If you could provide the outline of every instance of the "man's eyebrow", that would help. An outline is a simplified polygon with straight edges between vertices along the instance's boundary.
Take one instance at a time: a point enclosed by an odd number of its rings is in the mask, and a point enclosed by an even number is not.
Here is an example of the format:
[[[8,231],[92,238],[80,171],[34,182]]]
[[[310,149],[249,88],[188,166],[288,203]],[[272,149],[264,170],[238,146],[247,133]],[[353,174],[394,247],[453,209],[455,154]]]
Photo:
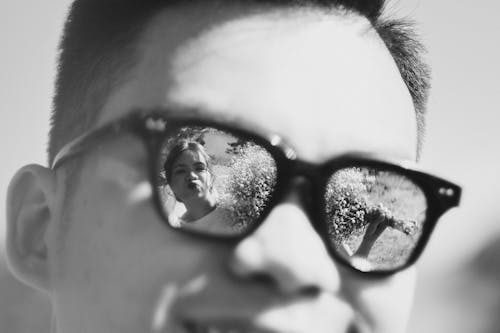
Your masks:
[[[191,117],[195,118],[197,117],[208,118],[211,116],[217,116],[219,113],[212,110],[201,106],[186,106],[173,103],[169,103],[163,107],[160,107],[151,111],[157,111],[160,113],[165,113],[168,115],[174,116]],[[147,109],[144,111],[148,111]]]

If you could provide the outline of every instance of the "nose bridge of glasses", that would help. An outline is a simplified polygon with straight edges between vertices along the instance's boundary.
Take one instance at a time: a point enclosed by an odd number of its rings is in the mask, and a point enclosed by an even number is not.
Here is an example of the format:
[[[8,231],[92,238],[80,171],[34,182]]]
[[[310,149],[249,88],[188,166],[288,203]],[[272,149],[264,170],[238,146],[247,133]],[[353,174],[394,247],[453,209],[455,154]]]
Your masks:
[[[298,159],[290,159],[289,161],[290,165],[288,166],[287,167],[289,172],[292,177],[300,176],[305,178],[310,179],[314,178],[317,171],[317,166],[313,163],[304,160]]]
[[[287,166],[286,175],[285,197],[293,193],[297,194],[297,198],[299,198],[299,202],[310,220],[315,224],[316,215],[315,211],[317,206],[315,203],[319,200],[320,192],[321,172],[318,165],[313,163],[301,160],[291,160],[289,166]]]
[[[253,233],[236,246],[233,266],[239,273],[244,275],[257,274],[270,277],[286,292],[327,290],[334,292],[338,290],[340,281],[336,266],[332,265],[327,249],[323,245],[318,236],[306,221],[307,217],[301,208],[296,193],[290,192],[287,196],[286,201],[276,207],[267,217],[264,223]]]
[[[297,159],[289,161],[291,164],[288,168],[288,175],[290,184],[302,184],[301,186],[303,191],[310,190],[309,196],[315,193],[311,192],[318,189],[318,183],[320,182],[321,176],[320,166],[316,164],[306,161]],[[306,188],[303,187],[306,186]]]

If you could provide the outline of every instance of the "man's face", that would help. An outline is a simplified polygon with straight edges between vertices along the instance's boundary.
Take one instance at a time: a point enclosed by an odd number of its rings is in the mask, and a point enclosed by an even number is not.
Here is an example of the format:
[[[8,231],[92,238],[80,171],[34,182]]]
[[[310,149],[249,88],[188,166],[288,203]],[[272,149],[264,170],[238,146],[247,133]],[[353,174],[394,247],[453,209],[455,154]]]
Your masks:
[[[305,185],[301,179],[292,184],[285,199],[275,207],[256,231],[236,245],[201,239],[167,228],[155,210],[148,181],[146,151],[139,140],[131,136],[123,136],[86,155],[79,184],[67,213],[70,226],[64,236],[64,250],[54,254],[53,293],[60,332],[148,332],[153,331],[186,332],[182,323],[189,322],[194,332],[354,332],[351,324],[356,323],[370,332],[402,332],[409,313],[415,273],[411,268],[387,278],[374,279],[361,276],[332,260],[304,211],[300,195]],[[161,106],[196,107],[214,115],[221,114],[232,117],[251,128],[255,125],[284,137],[294,148],[300,158],[313,162],[320,162],[347,152],[366,152],[389,158],[415,159],[416,123],[411,98],[390,55],[382,42],[364,19],[290,10],[258,11],[236,7],[167,9],[152,20],[140,41],[141,58],[126,82],[110,96],[102,111],[99,124],[123,116],[135,107],[147,108]]]

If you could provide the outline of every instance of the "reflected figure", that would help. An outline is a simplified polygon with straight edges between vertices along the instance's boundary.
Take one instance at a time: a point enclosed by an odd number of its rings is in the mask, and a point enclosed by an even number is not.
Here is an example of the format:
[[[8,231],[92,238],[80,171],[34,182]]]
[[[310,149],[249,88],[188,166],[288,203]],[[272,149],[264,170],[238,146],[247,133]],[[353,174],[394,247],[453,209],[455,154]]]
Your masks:
[[[389,225],[389,219],[385,216],[383,212],[379,210],[374,210],[368,214],[366,214],[368,222],[363,237],[359,246],[354,253],[349,246],[345,243],[342,244],[345,251],[347,255],[352,256],[356,256],[360,257],[367,258],[375,242]]]
[[[195,141],[182,140],[175,143],[171,149],[165,162],[164,167],[167,183],[170,187],[177,201],[185,206],[185,212],[180,215],[178,211],[174,211],[169,217],[170,224],[175,227],[182,227],[192,229],[199,229],[205,231],[219,232],[225,230],[230,231],[231,225],[228,214],[225,210],[217,208],[217,195],[214,189],[214,182],[215,178],[212,170],[211,159],[203,146],[199,143]]]
[[[183,141],[178,141],[172,148],[164,165],[165,173],[167,181],[175,196],[176,200],[184,204],[187,212],[180,218],[187,222],[191,222],[200,218],[211,212],[216,206],[215,198],[212,194],[213,174],[210,169],[210,158],[201,144],[197,142]]]
[[[373,269],[373,264],[368,259],[369,254],[378,238],[379,238],[389,225],[389,221],[382,211],[376,210],[367,215],[368,223],[365,230],[360,244],[354,252],[347,243],[343,242],[340,249],[346,257],[351,257],[350,259],[353,265],[364,271],[368,271]]]
[[[369,221],[362,239],[361,243],[357,249],[353,254],[357,256],[367,258],[375,242],[381,235],[388,226],[387,218],[379,211],[374,211],[369,217]]]
[[[344,168],[337,171],[330,177],[325,197],[327,204],[327,213],[330,223],[330,231],[334,236],[335,247],[343,257],[360,270],[367,271],[396,267],[403,264],[411,255],[420,237],[427,212],[427,204],[424,192],[410,179],[398,172],[389,170],[381,170],[375,167],[365,166]]]

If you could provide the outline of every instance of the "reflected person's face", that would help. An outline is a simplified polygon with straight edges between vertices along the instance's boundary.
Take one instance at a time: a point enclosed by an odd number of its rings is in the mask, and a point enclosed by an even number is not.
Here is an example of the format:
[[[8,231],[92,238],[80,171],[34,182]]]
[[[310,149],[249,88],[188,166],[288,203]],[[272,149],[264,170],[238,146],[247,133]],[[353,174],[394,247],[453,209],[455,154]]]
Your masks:
[[[211,176],[208,169],[207,162],[201,153],[191,150],[184,150],[178,157],[172,165],[171,180],[169,184],[177,199],[184,203],[192,199],[205,198],[209,195],[211,183]]]
[[[149,187],[145,149],[135,138],[125,137],[109,143],[86,157],[71,208],[71,226],[64,235],[65,251],[54,251],[54,304],[60,332],[227,332],[362,332],[397,333],[404,331],[412,297],[415,273],[413,267],[384,279],[369,279],[338,265],[329,255],[305,213],[302,194],[308,184],[297,178],[282,202],[278,203],[255,232],[236,245],[192,237],[166,227],[154,208]],[[112,94],[103,108],[99,124],[121,116],[137,107],[146,108],[167,105],[201,108],[213,114],[222,114],[281,135],[288,140],[302,159],[317,163],[346,152],[359,151],[395,158],[414,159],[416,143],[416,121],[410,95],[386,47],[364,19],[294,10],[282,13],[283,9],[261,13],[235,5],[231,7],[204,8],[196,7],[163,11],[151,23],[140,41],[141,58],[126,82]]]

